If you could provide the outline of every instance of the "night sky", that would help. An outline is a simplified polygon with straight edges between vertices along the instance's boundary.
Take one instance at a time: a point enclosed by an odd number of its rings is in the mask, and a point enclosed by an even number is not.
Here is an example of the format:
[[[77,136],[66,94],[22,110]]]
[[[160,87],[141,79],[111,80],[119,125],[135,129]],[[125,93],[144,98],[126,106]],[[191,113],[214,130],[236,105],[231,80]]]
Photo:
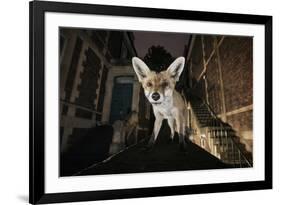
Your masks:
[[[187,46],[190,35],[188,34],[177,33],[157,32],[152,32],[136,31],[138,32],[133,32],[135,37],[135,39],[134,44],[137,51],[139,57],[143,58],[147,52],[149,47],[153,45],[157,46],[158,45],[162,46],[174,57],[182,56],[183,55],[185,44]]]

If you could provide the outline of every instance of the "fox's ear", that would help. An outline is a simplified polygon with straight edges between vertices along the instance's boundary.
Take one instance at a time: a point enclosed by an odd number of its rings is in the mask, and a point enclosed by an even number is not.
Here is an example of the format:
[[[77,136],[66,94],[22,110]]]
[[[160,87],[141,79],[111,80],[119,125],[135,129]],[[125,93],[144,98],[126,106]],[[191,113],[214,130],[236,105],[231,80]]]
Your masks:
[[[168,67],[167,72],[174,78],[175,78],[176,81],[178,81],[181,74],[183,70],[185,63],[185,58],[183,57],[179,57]]]
[[[150,71],[150,70],[146,64],[140,59],[136,57],[133,57],[132,60],[132,64],[135,71],[137,75],[139,82],[143,82],[142,81],[146,76],[147,78],[147,76]]]

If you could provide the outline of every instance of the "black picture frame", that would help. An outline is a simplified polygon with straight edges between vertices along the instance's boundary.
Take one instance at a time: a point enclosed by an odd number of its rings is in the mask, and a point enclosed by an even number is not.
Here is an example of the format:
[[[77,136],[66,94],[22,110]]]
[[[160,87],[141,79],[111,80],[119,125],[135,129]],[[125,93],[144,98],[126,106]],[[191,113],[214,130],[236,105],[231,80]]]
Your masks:
[[[86,4],[69,3],[38,1],[33,1],[29,3],[30,19],[30,60],[30,105],[29,109],[30,113],[30,137],[29,150],[30,154],[29,177],[29,203],[34,204],[83,201],[115,199],[145,197],[207,193],[268,189],[272,188],[272,16],[238,14],[207,12],[176,10],[143,8],[116,6],[110,6]],[[54,12],[121,16],[143,17],[169,19],[195,20],[199,21],[237,23],[257,24],[265,26],[265,111],[265,181],[254,181],[231,183],[208,184],[175,186],[147,188],[140,188],[102,191],[86,191],[66,193],[45,193],[45,183],[44,179],[45,175],[44,154],[44,135],[45,129],[44,125],[45,113],[45,109],[44,61],[44,14],[47,12]]]

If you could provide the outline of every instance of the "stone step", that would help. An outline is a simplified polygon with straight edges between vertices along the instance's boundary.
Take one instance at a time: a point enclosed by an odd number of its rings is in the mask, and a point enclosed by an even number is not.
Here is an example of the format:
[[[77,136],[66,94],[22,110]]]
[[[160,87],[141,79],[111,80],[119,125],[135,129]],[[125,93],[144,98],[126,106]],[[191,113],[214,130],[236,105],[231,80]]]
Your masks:
[[[150,150],[145,150],[146,143],[144,142],[136,145],[113,157],[107,161],[94,165],[76,175],[80,175],[107,174],[130,173],[148,172],[169,171],[192,170],[214,169],[231,168],[232,166],[221,162],[221,161],[206,151],[195,144],[191,143],[192,142],[187,143],[186,152],[180,151],[179,146],[177,143],[168,144],[167,142],[162,142],[158,143]]]

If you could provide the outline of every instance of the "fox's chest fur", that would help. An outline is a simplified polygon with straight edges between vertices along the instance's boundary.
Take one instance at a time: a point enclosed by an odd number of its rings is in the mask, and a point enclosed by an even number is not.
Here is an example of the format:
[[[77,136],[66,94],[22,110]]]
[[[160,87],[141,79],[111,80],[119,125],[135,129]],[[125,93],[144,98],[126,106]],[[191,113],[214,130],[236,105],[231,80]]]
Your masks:
[[[174,118],[178,117],[180,114],[181,116],[180,112],[184,112],[184,106],[182,98],[178,92],[176,91],[174,91],[173,96],[164,100],[161,104],[157,105],[153,105],[153,109],[155,116],[159,115],[165,119]]]
[[[161,115],[164,119],[173,118],[175,117],[177,110],[178,109],[174,107],[173,103],[173,99],[168,99],[170,100],[165,101],[159,105],[153,105],[153,110],[155,115]]]

